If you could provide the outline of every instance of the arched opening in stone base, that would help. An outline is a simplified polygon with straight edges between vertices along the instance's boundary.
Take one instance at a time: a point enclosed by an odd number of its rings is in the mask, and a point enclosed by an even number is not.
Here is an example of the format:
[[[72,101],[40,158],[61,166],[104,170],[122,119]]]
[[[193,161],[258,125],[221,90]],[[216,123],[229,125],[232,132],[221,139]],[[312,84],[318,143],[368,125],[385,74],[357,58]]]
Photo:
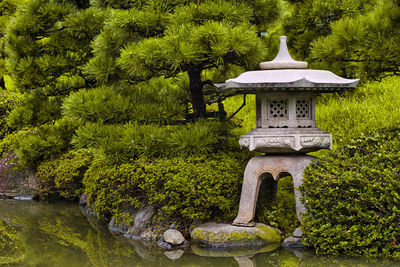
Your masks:
[[[288,172],[283,172],[278,175],[277,179],[275,181],[270,173],[263,173],[260,177],[262,181],[259,190],[254,221],[259,222],[276,227],[282,230],[284,235],[288,236],[300,225],[296,215],[296,210],[293,180],[292,176]]]

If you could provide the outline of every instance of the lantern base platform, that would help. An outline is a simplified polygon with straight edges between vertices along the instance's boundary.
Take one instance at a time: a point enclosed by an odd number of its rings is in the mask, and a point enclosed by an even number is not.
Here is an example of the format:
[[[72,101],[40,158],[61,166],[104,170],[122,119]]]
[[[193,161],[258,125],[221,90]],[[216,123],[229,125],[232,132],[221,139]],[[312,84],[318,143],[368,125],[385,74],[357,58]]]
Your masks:
[[[317,128],[257,128],[240,137],[239,143],[241,147],[247,147],[251,151],[255,151],[267,153],[305,153],[317,151],[321,149],[331,149],[332,145],[332,136]]]

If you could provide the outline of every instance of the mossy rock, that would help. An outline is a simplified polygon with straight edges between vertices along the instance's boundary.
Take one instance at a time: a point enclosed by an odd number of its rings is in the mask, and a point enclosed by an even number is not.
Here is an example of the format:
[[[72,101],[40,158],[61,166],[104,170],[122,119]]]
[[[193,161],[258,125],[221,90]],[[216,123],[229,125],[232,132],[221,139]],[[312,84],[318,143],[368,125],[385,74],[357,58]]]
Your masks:
[[[202,246],[216,248],[243,248],[260,247],[275,243],[281,244],[282,240],[281,234],[279,230],[273,227],[258,223],[253,227],[243,227],[233,226],[229,224],[207,223],[201,225],[193,230],[191,234],[191,237],[193,241],[202,245]]]

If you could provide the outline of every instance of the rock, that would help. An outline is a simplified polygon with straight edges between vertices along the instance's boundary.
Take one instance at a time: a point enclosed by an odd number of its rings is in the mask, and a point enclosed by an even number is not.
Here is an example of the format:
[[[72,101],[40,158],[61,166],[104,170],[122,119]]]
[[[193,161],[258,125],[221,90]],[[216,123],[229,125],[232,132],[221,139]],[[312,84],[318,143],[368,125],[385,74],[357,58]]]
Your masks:
[[[181,233],[177,230],[173,229],[167,229],[169,230],[165,231],[163,236],[165,241],[173,245],[181,245],[185,240],[185,239]]]
[[[302,236],[302,231],[300,227],[297,227],[294,232],[293,235],[293,237],[297,237],[301,238]]]
[[[157,243],[158,247],[160,247],[162,249],[166,250],[170,250],[172,249],[172,245],[170,243],[166,242],[164,238],[161,238]]]
[[[140,210],[135,214],[134,215],[134,221],[133,226],[129,227],[128,232],[129,233],[133,235],[139,235],[148,228],[149,225],[151,221],[151,219],[154,214],[154,206],[146,206],[146,207]]]
[[[123,226],[122,232],[124,233],[124,237],[134,240],[139,241],[153,241],[158,240],[161,236],[157,231],[153,231],[151,224],[151,219],[154,214],[154,206],[147,206],[135,212],[129,212],[134,219],[132,224],[128,226],[127,225]]]
[[[162,236],[162,234],[157,231],[154,230],[150,227],[148,228],[140,234],[140,237],[147,241],[154,241],[160,239]]]
[[[11,198],[22,195],[34,196],[38,195],[39,189],[39,183],[34,170],[22,166],[17,163],[18,159],[15,153],[12,153],[0,159],[0,193],[3,197],[7,198]]]
[[[276,243],[280,244],[282,240],[279,229],[259,223],[255,224],[255,227],[245,227],[233,226],[229,224],[207,223],[194,229],[191,234],[192,240],[201,244],[206,247],[219,248],[242,248],[261,247],[272,243]]]
[[[287,238],[286,238],[283,243],[282,246],[287,249],[299,249],[303,248],[303,246],[301,242],[301,238],[292,236]]]
[[[184,253],[184,250],[180,249],[178,250],[170,251],[166,251],[165,250],[164,255],[167,257],[172,260],[176,260],[182,257]]]
[[[125,223],[121,223],[117,224],[114,216],[109,223],[108,228],[113,235],[119,236],[121,235],[126,238],[130,240],[145,242],[158,240],[163,235],[159,231],[155,230],[151,227],[151,219],[154,214],[154,206],[147,206],[139,210],[127,210],[126,213],[129,213],[130,218],[134,218],[132,223],[129,225]]]
[[[21,195],[13,197],[14,200],[29,201],[33,201],[35,197],[34,195]]]
[[[85,193],[84,193],[80,196],[79,205],[82,206],[86,206],[88,203],[88,195]]]
[[[115,217],[112,217],[112,218],[108,225],[108,228],[111,233],[116,236],[124,235],[127,231],[129,226],[125,223],[122,223],[116,224],[116,221]]]
[[[188,242],[185,240],[182,244],[178,245],[174,245],[170,243],[166,242],[166,241],[163,236],[162,238],[159,239],[157,243],[158,247],[162,249],[163,250],[167,250],[167,251],[171,250],[186,249],[190,246],[189,242]]]

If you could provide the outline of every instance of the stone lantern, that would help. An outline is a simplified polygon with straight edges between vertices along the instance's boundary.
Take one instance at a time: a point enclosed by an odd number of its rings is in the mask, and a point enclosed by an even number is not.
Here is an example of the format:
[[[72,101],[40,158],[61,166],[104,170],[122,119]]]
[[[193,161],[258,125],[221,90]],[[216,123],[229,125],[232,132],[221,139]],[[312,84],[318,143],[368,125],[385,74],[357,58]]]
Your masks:
[[[226,96],[240,94],[256,94],[256,128],[241,137],[239,142],[240,146],[252,150],[266,153],[266,155],[252,158],[246,166],[238,214],[232,225],[241,226],[252,226],[260,186],[265,173],[270,173],[276,182],[282,177],[289,175],[293,177],[295,189],[296,209],[297,217],[301,222],[301,213],[305,210],[299,200],[300,194],[296,188],[301,184],[304,170],[314,158],[305,154],[322,149],[331,149],[332,143],[332,136],[315,127],[315,97],[322,93],[340,92],[354,89],[359,81],[342,78],[329,71],[307,69],[308,63],[293,60],[289,54],[286,43],[286,36],[281,36],[280,41],[280,48],[277,56],[273,61],[260,63],[260,70],[244,72],[236,78],[228,80],[224,83],[216,85]]]

